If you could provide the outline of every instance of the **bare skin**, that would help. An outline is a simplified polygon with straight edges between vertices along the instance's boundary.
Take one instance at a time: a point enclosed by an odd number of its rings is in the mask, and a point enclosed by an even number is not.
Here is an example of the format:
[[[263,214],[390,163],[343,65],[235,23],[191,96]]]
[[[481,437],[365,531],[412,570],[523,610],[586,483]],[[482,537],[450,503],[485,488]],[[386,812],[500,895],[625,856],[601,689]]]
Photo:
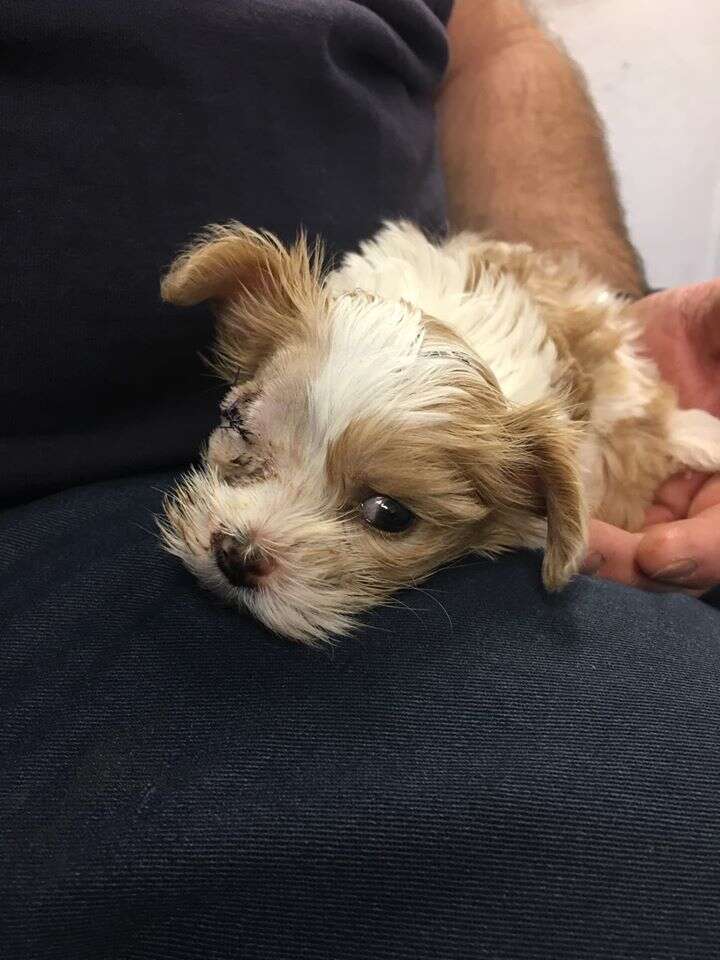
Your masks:
[[[438,104],[442,156],[446,176],[451,221],[455,227],[481,229],[489,226],[500,239],[529,243],[540,249],[579,250],[588,264],[617,289],[640,297],[647,289],[639,259],[629,240],[598,116],[586,91],[584,81],[576,66],[544,33],[519,0],[457,0],[449,23],[450,63]]]
[[[600,124],[578,68],[543,31],[521,0],[456,0],[449,26],[450,66],[438,102],[441,145],[451,220],[454,228],[491,229],[500,238],[551,250],[578,249],[587,263],[615,289],[641,298],[647,287],[640,260],[629,240]],[[634,534],[593,521],[586,571],[631,585],[656,590],[681,590],[698,595],[720,583],[720,476],[684,475],[669,480],[659,491],[643,532]],[[720,284],[719,280],[656,294],[637,301],[637,311],[645,323],[645,345],[666,380],[675,385],[682,406],[701,407],[720,416]]]

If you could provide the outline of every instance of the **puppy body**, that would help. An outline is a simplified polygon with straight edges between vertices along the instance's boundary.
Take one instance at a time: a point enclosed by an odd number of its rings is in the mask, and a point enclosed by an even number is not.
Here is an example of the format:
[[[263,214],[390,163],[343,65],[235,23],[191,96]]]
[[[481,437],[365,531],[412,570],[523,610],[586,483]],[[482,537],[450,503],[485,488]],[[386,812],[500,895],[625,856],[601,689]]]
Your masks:
[[[327,282],[335,294],[361,289],[387,299],[405,299],[453,328],[492,370],[506,399],[520,406],[559,396],[570,418],[584,426],[578,455],[587,507],[593,516],[629,530],[638,530],[657,487],[682,465],[700,470],[718,468],[719,422],[704,411],[678,411],[673,390],[661,380],[653,362],[642,355],[637,344],[640,332],[627,299],[614,295],[570,256],[563,259],[537,253],[528,246],[502,243],[468,232],[457,235],[441,246],[432,245],[410,223],[387,225],[374,239],[364,244],[359,254],[351,254]]]
[[[327,277],[302,240],[287,251],[275,239],[236,225],[212,230],[176,262],[162,285],[165,298],[183,305],[212,299],[218,315],[217,366],[230,379],[241,373],[223,404],[223,422],[210,439],[204,470],[191,474],[166,504],[165,542],[210,588],[251,611],[274,630],[306,642],[349,630],[354,614],[417,582],[439,565],[470,550],[491,555],[516,546],[545,547],[543,574],[547,587],[559,588],[576,572],[585,549],[587,519],[591,515],[637,530],[656,487],[682,465],[704,470],[720,468],[720,422],[700,411],[678,411],[672,390],[661,382],[654,364],[640,355],[631,307],[570,260],[561,261],[468,232],[434,246],[410,223],[389,224]],[[403,530],[377,527],[378,504],[394,524],[413,519]]]

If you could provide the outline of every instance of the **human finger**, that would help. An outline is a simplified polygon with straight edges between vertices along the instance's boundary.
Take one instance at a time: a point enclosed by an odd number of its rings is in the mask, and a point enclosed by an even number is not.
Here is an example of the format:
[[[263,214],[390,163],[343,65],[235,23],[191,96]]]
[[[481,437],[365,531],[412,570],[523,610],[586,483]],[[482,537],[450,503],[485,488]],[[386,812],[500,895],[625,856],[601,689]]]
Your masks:
[[[651,527],[644,534],[638,546],[635,559],[639,569],[645,577],[656,583],[701,593],[720,583],[720,503],[687,519]]]
[[[636,553],[644,534],[630,533],[622,529],[598,520],[592,520],[590,526],[588,553],[580,572],[590,575],[594,575],[644,589],[660,592],[665,592],[678,588],[656,582],[646,576],[636,563]]]
[[[720,474],[716,474],[709,477],[705,476],[705,482],[695,495],[688,509],[688,516],[692,517],[720,504]]]
[[[688,514],[690,506],[694,498],[707,480],[707,475],[688,470],[684,470],[665,481],[656,492],[653,503],[646,513],[646,523],[651,524],[685,518]]]

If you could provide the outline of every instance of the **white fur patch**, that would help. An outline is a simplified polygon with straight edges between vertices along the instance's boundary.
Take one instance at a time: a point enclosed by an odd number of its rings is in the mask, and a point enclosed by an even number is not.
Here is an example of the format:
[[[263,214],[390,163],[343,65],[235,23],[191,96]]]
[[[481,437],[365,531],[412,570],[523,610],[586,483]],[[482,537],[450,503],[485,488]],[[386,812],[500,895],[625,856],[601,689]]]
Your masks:
[[[702,471],[720,471],[720,420],[705,411],[697,409],[677,410],[673,412],[670,419],[670,436],[672,452],[679,461],[689,468]]]
[[[389,422],[401,420],[408,426],[431,423],[442,416],[438,411],[439,404],[449,398],[454,391],[443,375],[445,367],[458,363],[452,355],[445,358],[433,352],[423,353],[425,333],[421,310],[403,300],[389,301],[359,296],[355,293],[338,296],[331,308],[328,340],[320,372],[311,385],[309,398],[311,423],[315,431],[315,442],[326,445],[339,436],[353,420],[359,417],[387,417]]]
[[[362,244],[360,253],[347,256],[341,268],[328,278],[328,287],[334,295],[360,290],[391,300],[404,300],[415,305],[423,312],[443,322],[463,337],[494,374],[505,396],[515,403],[529,403],[547,396],[557,358],[555,346],[546,336],[546,329],[528,295],[509,274],[499,278],[488,275],[480,277],[476,289],[468,291],[466,287],[471,268],[471,256],[478,248],[478,238],[463,234],[441,247],[433,246],[415,226],[407,223],[387,224],[375,238]]]

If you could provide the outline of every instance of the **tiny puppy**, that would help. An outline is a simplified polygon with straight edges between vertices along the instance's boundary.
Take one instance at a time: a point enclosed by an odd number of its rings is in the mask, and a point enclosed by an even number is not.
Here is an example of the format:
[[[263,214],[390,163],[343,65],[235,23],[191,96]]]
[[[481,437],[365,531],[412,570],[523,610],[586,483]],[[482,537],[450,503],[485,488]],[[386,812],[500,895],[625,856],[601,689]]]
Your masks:
[[[639,353],[631,305],[588,274],[581,265],[467,232],[435,245],[417,227],[401,221],[388,224],[332,272],[324,273],[320,249],[310,250],[303,236],[288,250],[274,236],[234,224],[211,228],[176,261],[162,283],[162,298],[182,307],[212,300],[217,316],[216,368],[232,384],[221,406],[221,422],[209,439],[202,468],[191,471],[167,499],[161,525],[165,544],[206,586],[287,638],[310,642],[349,632],[357,614],[469,551],[492,556],[517,547],[545,548],[541,575],[548,590],[559,590],[577,572],[585,551],[588,517],[594,516],[631,530],[639,528],[656,487],[682,466],[706,471],[720,469],[720,421],[699,410],[679,410],[671,387],[661,382],[654,364]]]

